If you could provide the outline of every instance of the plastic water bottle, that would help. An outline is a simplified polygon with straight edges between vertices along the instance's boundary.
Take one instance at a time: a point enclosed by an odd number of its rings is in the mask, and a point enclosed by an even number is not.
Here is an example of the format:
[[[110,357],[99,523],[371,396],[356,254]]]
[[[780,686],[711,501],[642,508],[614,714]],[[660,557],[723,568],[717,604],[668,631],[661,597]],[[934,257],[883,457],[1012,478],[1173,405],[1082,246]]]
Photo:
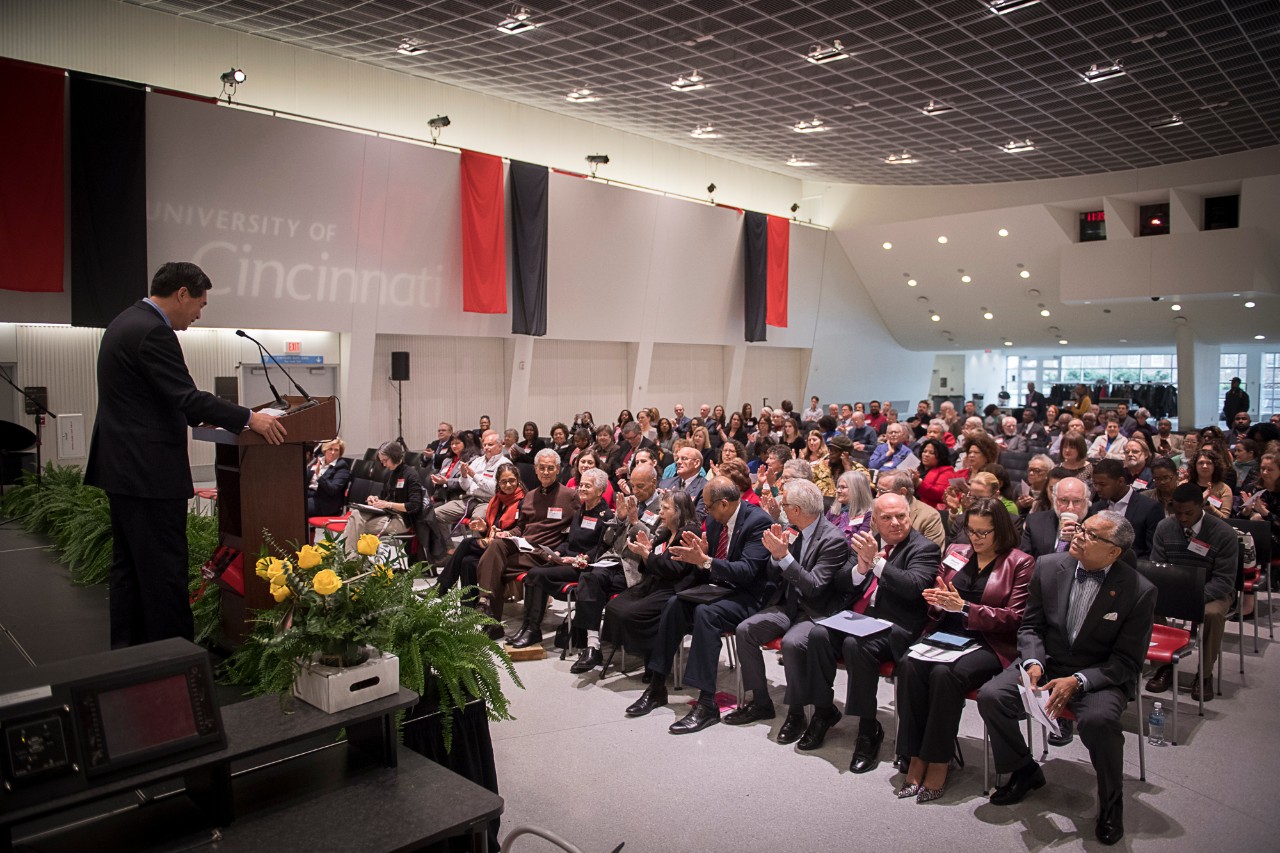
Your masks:
[[[1156,701],[1148,718],[1148,743],[1154,746],[1162,746],[1167,745],[1165,738],[1165,713],[1161,702]]]

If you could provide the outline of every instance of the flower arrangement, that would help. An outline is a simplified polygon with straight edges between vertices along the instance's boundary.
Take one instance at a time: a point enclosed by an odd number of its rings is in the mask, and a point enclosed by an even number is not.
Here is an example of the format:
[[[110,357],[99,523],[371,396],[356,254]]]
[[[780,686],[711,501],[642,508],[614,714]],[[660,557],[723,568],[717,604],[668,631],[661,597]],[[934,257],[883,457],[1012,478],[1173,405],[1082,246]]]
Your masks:
[[[254,571],[269,582],[275,608],[261,612],[248,638],[227,663],[231,681],[247,686],[251,694],[289,693],[301,668],[319,653],[323,664],[350,666],[359,663],[371,647],[400,657],[401,685],[422,694],[429,678],[443,710],[459,709],[473,699],[485,700],[491,720],[510,719],[509,704],[502,691],[501,672],[505,670],[517,686],[522,686],[506,653],[483,631],[493,620],[463,603],[463,593],[475,591],[456,589],[442,595],[432,588],[418,594],[412,587],[417,571],[395,571],[392,567],[406,562],[398,545],[385,545],[374,535],[361,535],[353,555],[346,551],[344,539],[327,534],[319,543],[283,550],[270,537]]]

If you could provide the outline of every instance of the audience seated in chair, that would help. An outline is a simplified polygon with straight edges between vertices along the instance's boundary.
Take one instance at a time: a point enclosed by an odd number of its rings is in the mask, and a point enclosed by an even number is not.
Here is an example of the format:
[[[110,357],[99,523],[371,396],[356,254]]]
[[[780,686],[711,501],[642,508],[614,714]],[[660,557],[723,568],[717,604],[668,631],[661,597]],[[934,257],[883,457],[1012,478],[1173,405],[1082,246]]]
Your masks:
[[[469,523],[470,535],[463,539],[440,574],[437,585],[441,592],[448,591],[456,583],[464,587],[475,586],[477,582],[476,569],[481,555],[498,531],[509,531],[516,525],[519,506],[525,495],[517,467],[511,463],[505,463],[497,469],[497,491],[486,507],[484,518],[473,518]]]
[[[453,526],[469,512],[472,519],[483,517],[488,503],[495,493],[497,470],[501,465],[512,461],[502,453],[501,440],[497,432],[490,430],[482,435],[482,454],[460,464],[457,469],[458,481],[464,495],[433,506],[431,522],[438,548],[448,546]],[[447,554],[438,551],[431,555],[434,561],[443,561]]]
[[[906,498],[909,504],[911,527],[941,548],[945,545],[946,532],[941,515],[937,510],[916,498],[916,471],[900,471],[883,474],[877,479],[876,486],[877,494],[895,493]]]
[[[1129,484],[1124,466],[1115,459],[1103,459],[1094,465],[1093,476],[1094,491],[1098,499],[1090,508],[1091,514],[1108,508],[1124,515],[1134,529],[1134,549],[1138,559],[1145,559],[1151,554],[1153,538],[1157,527],[1166,516],[1160,505],[1140,494],[1137,489]]]
[[[1049,554],[1067,551],[1079,522],[1087,516],[1089,510],[1088,489],[1083,480],[1065,475],[1050,487],[1050,496],[1053,506],[1052,510],[1037,511],[1028,515],[1023,526],[1019,549],[1037,558]]]
[[[364,534],[383,535],[398,535],[412,530],[423,507],[425,492],[416,469],[404,462],[404,448],[396,441],[387,441],[377,449],[376,459],[389,473],[379,495],[368,499],[368,505],[378,512],[357,509],[352,511],[343,534],[347,551],[355,555],[359,537]]]
[[[340,516],[343,512],[347,491],[351,478],[351,468],[346,459],[342,458],[345,451],[345,444],[340,437],[321,444],[321,453],[307,466],[305,487],[306,491],[306,514],[308,518],[320,516]]]

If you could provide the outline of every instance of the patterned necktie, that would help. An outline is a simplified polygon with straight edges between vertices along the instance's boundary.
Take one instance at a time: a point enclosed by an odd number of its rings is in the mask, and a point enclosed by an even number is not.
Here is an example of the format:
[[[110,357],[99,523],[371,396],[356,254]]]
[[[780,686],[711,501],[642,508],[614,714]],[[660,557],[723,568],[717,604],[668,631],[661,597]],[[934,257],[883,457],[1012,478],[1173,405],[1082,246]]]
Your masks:
[[[1075,572],[1075,579],[1076,583],[1081,584],[1087,582],[1101,583],[1103,578],[1101,572],[1090,572],[1086,570],[1081,566],[1077,566]]]
[[[714,559],[726,559],[729,545],[729,531],[727,527],[722,527],[714,556]]]

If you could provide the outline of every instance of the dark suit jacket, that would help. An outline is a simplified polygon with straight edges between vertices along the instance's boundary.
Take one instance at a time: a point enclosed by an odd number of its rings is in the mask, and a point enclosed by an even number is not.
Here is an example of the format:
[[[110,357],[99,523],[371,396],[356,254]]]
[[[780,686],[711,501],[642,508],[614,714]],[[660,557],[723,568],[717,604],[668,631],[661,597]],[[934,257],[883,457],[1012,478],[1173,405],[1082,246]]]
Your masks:
[[[1239,540],[1234,529],[1226,522],[1205,511],[1198,538],[1209,545],[1209,553],[1203,556],[1190,552],[1183,529],[1175,517],[1164,518],[1157,527],[1151,555],[1152,562],[1165,562],[1180,565],[1202,565],[1206,570],[1205,602],[1228,598],[1234,595],[1238,561]]]
[[[1030,581],[1035,569],[1035,558],[1021,550],[1013,549],[995,562],[989,570],[989,575],[979,604],[970,604],[966,625],[971,630],[979,633],[997,655],[1002,666],[1007,666],[1018,656],[1017,634],[1025,609]],[[948,554],[957,553],[967,562],[972,554],[972,547],[968,545],[953,545],[948,548]],[[941,578],[948,583],[958,571],[944,564],[941,568]],[[941,609],[930,607],[931,623],[940,621],[944,613]],[[925,632],[933,631],[933,624]]]
[[[190,499],[193,491],[187,448],[188,427],[205,422],[237,432],[246,427],[251,411],[195,388],[175,333],[156,310],[142,299],[119,314],[108,327],[101,342],[97,367],[98,404],[84,482],[116,494],[157,499]]]
[[[1154,535],[1157,527],[1165,518],[1164,509],[1158,502],[1144,496],[1135,490],[1131,494],[1125,512],[1125,516],[1133,527],[1135,536],[1133,547],[1139,559],[1147,559],[1151,554]],[[1109,502],[1105,500],[1097,500],[1090,506],[1089,515],[1107,509]],[[1178,531],[1181,536],[1180,527]]]
[[[725,559],[714,559],[708,572],[697,569],[695,573],[701,583],[709,582],[728,587],[747,594],[763,605],[767,593],[769,554],[762,541],[763,534],[774,522],[766,511],[741,500],[735,526]],[[724,526],[709,516],[706,521],[706,534],[709,555],[715,555]]]
[[[684,490],[694,504],[696,515],[699,521],[706,521],[706,511],[702,498],[702,494],[707,482],[705,477],[699,472]],[[668,491],[681,489],[681,481],[678,475],[662,480],[659,484],[660,488]]]
[[[1023,661],[1041,661],[1047,680],[1079,672],[1087,679],[1089,691],[1111,686],[1120,688],[1132,699],[1136,679],[1145,659],[1152,630],[1157,590],[1135,569],[1130,550],[1110,568],[1073,645],[1068,640],[1068,620],[1069,598],[1078,561],[1068,553],[1046,555],[1037,561],[1018,638],[1018,648]]]
[[[309,490],[314,477],[314,470],[309,464],[306,469],[306,479],[305,484],[308,496],[312,494],[315,514],[333,516],[342,514],[347,491],[351,477],[350,467],[346,459],[340,457],[321,474],[314,494]]]
[[[866,614],[893,622],[915,635],[922,631],[928,620],[928,607],[922,595],[923,590],[933,586],[940,567],[941,553],[938,545],[913,528],[907,538],[894,549],[880,578],[874,606],[867,608]],[[856,570],[849,573],[849,580],[855,587],[850,591],[853,597],[859,596],[874,575],[871,571],[861,578]]]
[[[814,619],[820,619],[846,609],[850,603],[848,591],[840,591],[835,582],[836,574],[852,572],[851,549],[843,532],[825,518],[819,518],[810,541],[801,541],[801,559],[793,560],[784,570],[772,557],[769,562],[769,585],[778,587],[780,605],[787,609],[794,606],[798,615]],[[842,585],[847,589],[849,585],[847,581]]]
[[[1047,410],[1047,402],[1044,394],[1038,391],[1028,395],[1025,408],[1031,408],[1036,414],[1036,421],[1042,421],[1045,419]]]
[[[1055,553],[1058,539],[1059,518],[1053,510],[1044,510],[1030,513],[1025,517],[1019,549],[1035,558]]]

